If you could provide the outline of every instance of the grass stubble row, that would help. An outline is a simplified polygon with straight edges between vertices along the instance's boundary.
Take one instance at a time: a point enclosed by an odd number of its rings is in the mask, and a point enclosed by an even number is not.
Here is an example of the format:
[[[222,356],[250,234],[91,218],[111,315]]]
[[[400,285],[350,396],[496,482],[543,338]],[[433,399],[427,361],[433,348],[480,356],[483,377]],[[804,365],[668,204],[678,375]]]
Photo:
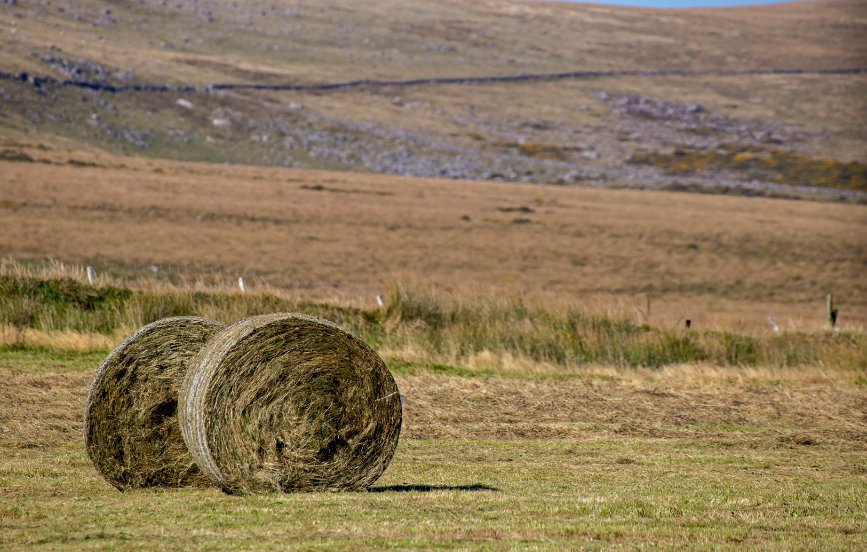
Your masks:
[[[153,486],[165,487],[217,485],[230,495],[278,491],[363,490],[383,473],[397,448],[402,416],[400,396],[395,381],[382,360],[369,346],[330,322],[298,314],[272,314],[244,319],[228,326],[200,318],[185,317],[164,319],[143,327],[114,350],[100,368],[92,386],[86,413],[86,449],[100,475],[120,490]]]

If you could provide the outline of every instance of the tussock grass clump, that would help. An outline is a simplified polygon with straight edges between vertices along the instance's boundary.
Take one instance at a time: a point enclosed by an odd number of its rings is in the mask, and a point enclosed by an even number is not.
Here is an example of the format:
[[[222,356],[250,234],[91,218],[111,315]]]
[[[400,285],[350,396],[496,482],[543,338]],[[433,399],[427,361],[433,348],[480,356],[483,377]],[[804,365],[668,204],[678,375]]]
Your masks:
[[[177,317],[158,321],[141,328],[112,351],[101,366],[92,385],[87,404],[85,437],[87,453],[96,468],[105,479],[120,490],[153,486],[202,486],[211,484],[197,467],[183,441],[177,419],[178,389],[188,369],[189,362],[211,336],[222,327],[218,322],[193,317]]]
[[[333,321],[384,354],[388,361],[404,362],[420,355],[424,365],[440,364],[459,365],[478,355],[492,353],[574,369],[586,364],[626,367],[658,367],[690,363],[705,363],[722,366],[797,366],[810,365],[864,368],[867,364],[867,333],[857,328],[834,331],[735,332],[722,329],[689,329],[643,324],[621,313],[592,311],[576,305],[532,304],[519,297],[461,296],[427,293],[400,286],[393,287],[382,309],[364,309],[349,305],[311,302],[283,295],[278,290],[242,293],[222,289],[150,288],[123,287],[119,284],[88,286],[69,268],[57,278],[47,278],[22,270],[5,269],[0,259],[0,348],[70,348],[92,350],[114,340],[135,328],[169,316],[196,316],[225,322],[276,312],[302,312]],[[76,341],[68,337],[72,332],[90,337]]]
[[[246,319],[231,325],[216,334],[198,354],[183,383],[180,394],[180,423],[185,441],[200,468],[227,493],[238,494],[278,491],[337,490],[361,490],[372,484],[386,468],[396,448],[400,430],[402,411],[397,385],[382,360],[369,346],[331,323],[298,314],[275,314]]]
[[[204,290],[173,287],[137,288],[125,282],[121,288],[117,283],[89,285],[82,272],[68,267],[55,277],[41,276],[23,269],[13,270],[3,266],[0,259],[0,325],[49,332],[71,331],[81,333],[93,333],[112,336],[116,334],[125,335],[140,327],[164,318],[194,316],[221,321],[226,323],[248,317],[277,312],[303,311],[325,319],[332,320],[356,333],[364,333],[375,320],[375,313],[355,308],[302,301],[268,293],[240,293],[235,290],[216,289]]]
[[[56,278],[41,278],[0,274],[0,323],[43,330],[74,330],[83,332],[111,333],[116,327],[118,313],[134,293],[129,289],[112,286],[92,287],[67,276]]]
[[[802,333],[794,332],[770,335],[751,335],[722,331],[656,327],[637,323],[627,317],[589,313],[571,306],[541,307],[528,304],[519,298],[447,300],[396,286],[389,297],[383,317],[384,335],[381,346],[397,351],[419,350],[438,362],[460,363],[465,359],[484,352],[504,353],[534,361],[569,367],[591,364],[625,367],[658,367],[688,363],[706,363],[722,366],[780,366],[829,365],[863,368],[867,363],[867,340],[863,333],[847,332]]]

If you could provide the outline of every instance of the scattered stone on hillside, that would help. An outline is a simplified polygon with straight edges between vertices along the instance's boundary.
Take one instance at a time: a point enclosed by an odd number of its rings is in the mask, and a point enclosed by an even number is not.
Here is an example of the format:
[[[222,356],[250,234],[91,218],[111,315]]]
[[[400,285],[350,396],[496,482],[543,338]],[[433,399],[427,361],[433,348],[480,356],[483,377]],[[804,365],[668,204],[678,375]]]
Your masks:
[[[159,136],[158,132],[154,130],[140,131],[129,129],[120,129],[111,124],[107,124],[103,127],[106,134],[116,140],[121,139],[137,148],[144,149],[149,148],[152,142],[156,140]]]
[[[660,145],[680,144],[692,147],[711,149],[736,142],[743,145],[778,145],[794,142],[806,142],[820,138],[799,127],[774,121],[738,119],[714,112],[701,105],[659,100],[636,94],[618,94],[602,91],[596,97],[611,107],[620,120],[617,128],[626,134],[626,140],[647,144],[656,143]]]
[[[128,129],[123,131],[123,138],[128,142],[136,147],[144,149],[150,147],[150,142],[156,139],[158,135],[155,131],[151,130],[147,131],[136,131]]]
[[[682,120],[695,119],[689,116],[702,114],[706,111],[702,106],[695,104],[690,105],[681,103],[654,99],[636,94],[627,94],[629,95],[609,96],[604,100],[620,111],[635,117],[644,117],[649,119]]]
[[[183,144],[187,144],[191,141],[190,137],[182,130],[177,128],[170,128],[168,132],[169,137],[176,142]]]
[[[135,74],[132,69],[120,69],[113,72],[112,76],[115,80],[123,82],[128,82],[133,80]]]
[[[102,12],[99,19],[95,20],[93,24],[99,26],[117,24],[117,20],[113,17],[111,9],[106,8]]]
[[[86,81],[91,82],[104,83],[107,81],[108,73],[104,67],[86,58],[82,58],[75,62],[60,56],[48,53],[39,55],[40,61],[48,65],[52,69],[60,73],[70,80],[78,82]]]

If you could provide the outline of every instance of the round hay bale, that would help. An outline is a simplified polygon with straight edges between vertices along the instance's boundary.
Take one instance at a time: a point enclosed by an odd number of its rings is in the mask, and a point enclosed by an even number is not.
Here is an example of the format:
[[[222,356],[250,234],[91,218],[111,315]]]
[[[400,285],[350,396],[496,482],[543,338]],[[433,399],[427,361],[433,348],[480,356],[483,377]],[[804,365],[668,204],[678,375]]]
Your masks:
[[[371,485],[384,472],[398,444],[402,413],[397,385],[381,358],[366,344],[329,322],[297,314],[278,314],[249,318],[223,328],[199,353],[184,381],[179,396],[181,430],[186,443],[202,471],[228,493],[241,494],[278,491],[361,490]]]
[[[178,390],[188,368],[189,362],[211,336],[224,326],[220,323],[195,317],[177,317],[163,319],[142,327],[110,353],[99,369],[91,388],[86,411],[86,450],[95,467],[106,480],[120,490],[152,486],[211,486],[210,480],[201,473],[185,445],[177,419]]]

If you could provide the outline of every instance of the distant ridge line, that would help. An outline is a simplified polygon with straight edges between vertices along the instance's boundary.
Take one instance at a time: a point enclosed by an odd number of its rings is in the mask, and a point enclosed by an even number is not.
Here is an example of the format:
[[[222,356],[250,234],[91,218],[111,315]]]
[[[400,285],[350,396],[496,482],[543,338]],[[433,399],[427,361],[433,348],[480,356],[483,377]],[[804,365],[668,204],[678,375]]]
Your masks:
[[[27,82],[37,88],[52,87],[72,87],[112,93],[146,92],[163,93],[205,93],[227,90],[246,90],[322,92],[362,88],[403,88],[427,86],[536,82],[547,82],[567,80],[627,77],[687,77],[789,75],[844,75],[867,74],[867,67],[811,69],[755,69],[733,70],[663,70],[577,71],[550,73],[532,73],[493,76],[424,78],[405,80],[390,80],[362,79],[338,82],[314,84],[267,84],[245,83],[217,83],[206,85],[149,85],[145,84],[115,85],[102,81],[63,80],[48,76],[31,74],[26,72],[12,72],[0,71],[0,79]]]

